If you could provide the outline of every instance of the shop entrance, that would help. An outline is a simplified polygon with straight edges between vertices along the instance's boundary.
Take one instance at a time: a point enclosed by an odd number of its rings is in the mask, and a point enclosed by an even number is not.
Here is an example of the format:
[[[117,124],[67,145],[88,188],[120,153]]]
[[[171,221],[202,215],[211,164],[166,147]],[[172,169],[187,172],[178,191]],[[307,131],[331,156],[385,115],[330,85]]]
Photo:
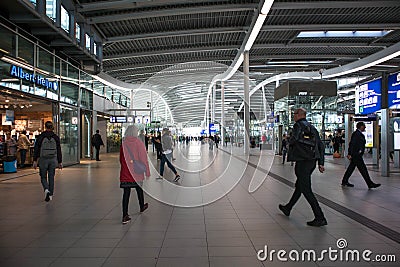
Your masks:
[[[47,121],[53,121],[53,105],[51,101],[40,100],[27,95],[22,92],[19,92],[6,89],[0,89],[0,113],[2,118],[0,128],[0,157],[1,159],[6,156],[14,156],[17,161],[17,166],[21,166],[21,151],[17,151],[17,142],[21,134],[26,130],[26,135],[31,143],[29,147],[26,151],[26,158],[24,164],[26,166],[30,166],[33,161],[33,150],[35,141],[38,135],[43,131],[44,123]]]

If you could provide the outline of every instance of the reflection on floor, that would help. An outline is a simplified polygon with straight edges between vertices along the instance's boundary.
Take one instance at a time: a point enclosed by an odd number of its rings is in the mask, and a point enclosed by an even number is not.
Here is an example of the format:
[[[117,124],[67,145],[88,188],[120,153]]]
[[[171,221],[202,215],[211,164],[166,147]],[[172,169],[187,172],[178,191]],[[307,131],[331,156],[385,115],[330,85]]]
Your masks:
[[[268,170],[271,157],[261,154],[259,150],[252,150],[249,158],[242,154],[242,148],[230,147],[209,151],[208,146],[193,142],[188,146],[177,146],[174,152],[175,159],[174,163],[183,177],[177,185],[172,182],[173,176],[168,169],[165,174],[166,180],[160,183],[177,187],[197,188],[218,182],[219,177],[228,171],[233,178],[244,171],[242,179],[229,193],[211,204],[194,208],[175,207],[161,203],[146,195],[150,208],[140,215],[135,192],[131,195],[130,212],[133,221],[125,226],[121,224],[121,203],[122,193],[119,187],[119,167],[117,154],[102,155],[102,162],[84,161],[80,164],[57,171],[54,201],[45,203],[38,174],[27,172],[25,176],[0,182],[0,266],[204,266],[399,266],[400,254],[400,244],[357,222],[342,213],[323,204],[321,206],[328,220],[328,225],[320,228],[307,227],[305,222],[313,218],[312,211],[303,197],[299,201],[289,218],[281,214],[277,208],[278,204],[286,202],[293,191],[292,187],[278,178],[291,182],[295,181],[293,167],[288,164],[282,165],[280,156],[275,157],[268,176],[259,189],[250,194],[248,190],[250,181],[255,175],[255,167],[263,171]],[[357,170],[351,178],[354,188],[342,188],[339,184],[345,168],[341,165],[327,162],[325,174],[313,173],[313,190],[319,195],[385,226],[400,233],[400,177],[394,175],[390,178],[382,177],[377,173],[370,173],[376,182],[382,183],[382,188],[369,191]],[[325,249],[338,249],[337,241],[341,238],[345,239],[348,246],[341,251],[349,249],[363,251],[367,249],[372,250],[371,259],[380,254],[396,256],[396,262],[330,260],[327,254],[319,261],[296,261],[288,256],[295,257],[295,253],[313,249],[318,253]],[[154,168],[150,181],[156,181],[158,162],[149,146],[149,158]],[[269,257],[272,250],[273,261],[268,257],[264,262],[257,259],[257,253],[266,247]],[[287,263],[278,259],[276,250],[286,250]],[[243,168],[239,164],[248,160],[250,164]],[[233,161],[236,165],[229,165]]]

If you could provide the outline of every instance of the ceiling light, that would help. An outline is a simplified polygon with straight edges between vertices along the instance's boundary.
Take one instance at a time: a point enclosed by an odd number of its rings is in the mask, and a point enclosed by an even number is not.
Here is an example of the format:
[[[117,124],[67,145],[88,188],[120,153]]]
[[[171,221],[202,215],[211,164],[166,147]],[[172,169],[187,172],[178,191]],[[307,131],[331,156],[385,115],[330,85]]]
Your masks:
[[[253,45],[261,29],[266,18],[266,15],[260,14],[258,17],[256,22],[249,37],[247,41],[244,49],[245,51],[249,51]]]
[[[7,103],[11,100],[8,99],[6,99],[5,102]]]
[[[317,60],[312,60],[314,61],[280,61],[268,62],[266,63],[272,65],[279,64],[329,64],[333,62],[332,60],[325,60],[321,61]]]
[[[268,14],[274,1],[275,0],[265,0],[260,12],[261,14],[266,15]]]
[[[8,108],[9,106],[8,105],[4,105],[4,108]]]
[[[392,31],[393,30],[389,30],[387,31],[383,30],[381,31],[305,31],[301,32],[296,36],[299,38],[327,38],[354,37],[382,37],[386,35]]]

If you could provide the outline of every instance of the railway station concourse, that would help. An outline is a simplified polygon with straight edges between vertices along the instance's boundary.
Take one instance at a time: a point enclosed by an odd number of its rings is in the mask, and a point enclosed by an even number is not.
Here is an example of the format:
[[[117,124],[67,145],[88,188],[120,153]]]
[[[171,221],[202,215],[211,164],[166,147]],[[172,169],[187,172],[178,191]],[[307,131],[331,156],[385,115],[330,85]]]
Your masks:
[[[400,266],[400,105],[400,0],[354,0],[344,1],[296,0],[185,1],[177,0],[1,0],[0,5],[0,261],[0,266],[289,266]],[[303,166],[299,163],[287,162],[282,154],[284,135],[290,136],[299,107],[307,111],[306,118],[318,131],[323,145],[325,172],[312,172],[312,188],[327,221],[326,225],[314,227],[305,223],[314,219],[313,211],[303,195],[287,217],[277,206],[288,202],[296,186],[296,174]],[[131,221],[123,220],[120,176],[121,164],[135,164],[121,159],[120,149],[127,140],[132,127],[145,136],[150,175],[140,185],[149,208],[139,207],[135,189],[131,194],[128,211]],[[34,168],[35,147],[47,121],[51,121],[60,140],[63,168],[56,170],[54,191],[50,202],[44,193],[38,169]],[[353,187],[340,185],[350,161],[347,157],[351,137],[358,122],[364,122],[366,143],[363,159],[372,180],[382,186],[370,189],[357,169],[349,179]],[[159,132],[168,135],[173,144],[171,161],[180,179],[167,167],[162,175],[156,140]],[[98,130],[103,141],[97,161],[93,135]],[[23,149],[19,141],[25,134],[31,145]]]

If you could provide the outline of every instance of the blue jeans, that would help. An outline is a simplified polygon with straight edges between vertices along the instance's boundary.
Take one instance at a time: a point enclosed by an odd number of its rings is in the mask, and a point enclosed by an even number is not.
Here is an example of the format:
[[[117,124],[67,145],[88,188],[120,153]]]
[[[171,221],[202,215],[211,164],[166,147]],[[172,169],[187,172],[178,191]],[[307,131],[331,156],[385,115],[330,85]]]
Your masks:
[[[160,175],[163,176],[164,170],[164,166],[166,162],[168,166],[176,176],[177,172],[175,168],[171,163],[172,153],[169,154],[165,155],[166,154],[162,154],[160,166]]]
[[[54,191],[54,181],[55,171],[57,164],[57,160],[56,158],[48,159],[44,158],[40,158],[38,163],[39,169],[39,173],[41,178],[41,182],[44,190],[46,190],[46,189],[50,191],[50,195],[52,196]]]

